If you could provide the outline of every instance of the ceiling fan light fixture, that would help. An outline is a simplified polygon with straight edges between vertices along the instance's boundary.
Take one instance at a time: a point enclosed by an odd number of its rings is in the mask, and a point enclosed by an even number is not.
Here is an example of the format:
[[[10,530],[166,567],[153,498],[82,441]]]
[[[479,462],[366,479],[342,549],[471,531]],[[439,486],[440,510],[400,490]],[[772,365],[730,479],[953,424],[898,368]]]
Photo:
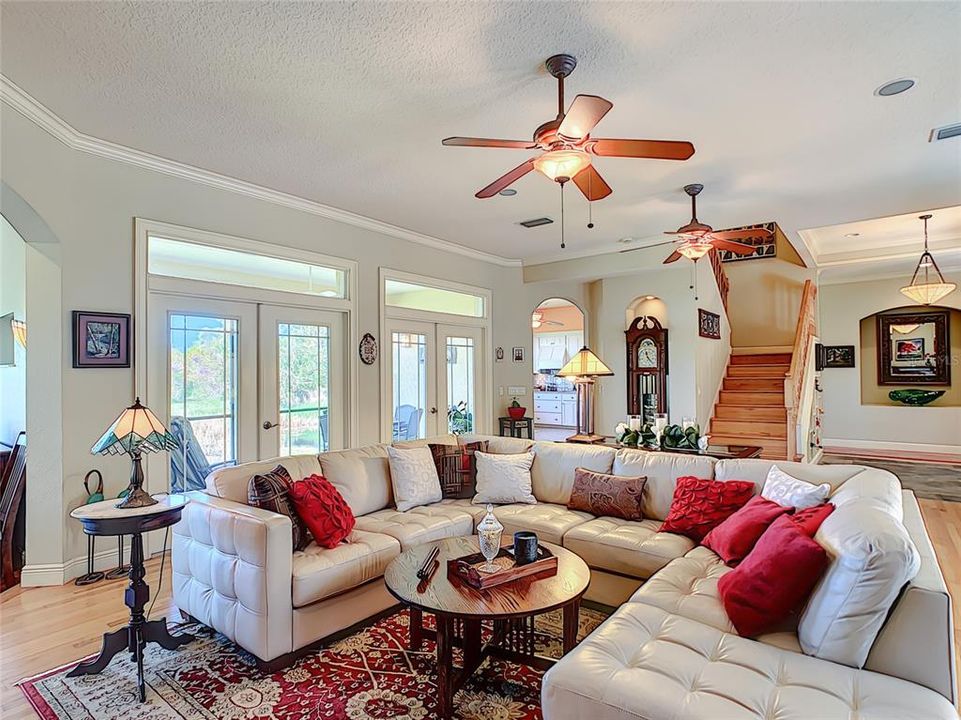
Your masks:
[[[550,179],[556,181],[562,178],[569,180],[575,176],[591,164],[590,157],[587,152],[577,149],[561,149],[547,152],[533,160],[533,164],[535,169]]]
[[[932,217],[931,213],[919,216],[924,224],[924,249],[910,282],[907,286],[900,288],[901,293],[918,304],[929,305],[937,302],[944,297],[957,289],[957,284],[945,280],[933,257],[928,250],[928,244],[927,221]]]
[[[710,242],[698,240],[692,240],[684,243],[677,248],[677,252],[687,258],[696,261],[704,256],[712,250],[714,246]]]

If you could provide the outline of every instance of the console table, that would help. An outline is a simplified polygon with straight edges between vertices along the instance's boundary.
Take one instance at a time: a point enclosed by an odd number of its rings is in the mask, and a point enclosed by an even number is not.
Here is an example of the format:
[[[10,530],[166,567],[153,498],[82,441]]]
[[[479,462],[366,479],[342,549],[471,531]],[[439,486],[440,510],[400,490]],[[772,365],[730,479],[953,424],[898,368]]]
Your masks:
[[[145,702],[145,688],[143,666],[143,653],[147,642],[154,642],[171,651],[193,640],[193,636],[183,633],[173,637],[169,634],[165,619],[150,621],[146,619],[144,609],[150,596],[149,588],[145,581],[144,555],[142,533],[165,528],[178,522],[189,499],[181,495],[157,496],[158,503],[147,507],[121,509],[116,507],[117,500],[113,499],[78,507],[69,514],[82,523],[84,532],[89,535],[100,536],[131,535],[129,584],[125,592],[125,603],[130,609],[130,620],[126,627],[104,634],[102,650],[97,657],[79,664],[66,675],[70,677],[98,673],[105,669],[115,655],[124,650],[131,652],[131,660],[137,663],[137,679],[140,702]]]
[[[499,417],[499,432],[500,436],[506,436],[518,438],[523,438],[522,431],[526,430],[528,439],[533,439],[533,418],[529,417],[525,417],[516,419],[509,417]]]

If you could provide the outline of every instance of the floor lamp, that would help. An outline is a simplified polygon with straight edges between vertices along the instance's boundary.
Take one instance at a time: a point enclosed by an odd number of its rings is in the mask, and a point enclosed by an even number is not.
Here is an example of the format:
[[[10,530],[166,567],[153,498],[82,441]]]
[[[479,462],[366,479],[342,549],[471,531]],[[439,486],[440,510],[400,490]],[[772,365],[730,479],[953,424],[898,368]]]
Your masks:
[[[595,377],[610,376],[614,374],[588,347],[584,346],[556,375],[573,378],[577,393],[577,433],[567,439],[568,442],[593,443],[603,440],[603,436],[594,433],[594,413],[593,400]]]

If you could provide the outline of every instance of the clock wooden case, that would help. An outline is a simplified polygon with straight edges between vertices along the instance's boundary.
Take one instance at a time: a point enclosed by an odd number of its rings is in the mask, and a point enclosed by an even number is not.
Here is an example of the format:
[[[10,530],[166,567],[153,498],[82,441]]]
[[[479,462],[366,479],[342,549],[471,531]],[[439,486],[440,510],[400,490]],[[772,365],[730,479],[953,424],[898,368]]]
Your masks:
[[[668,330],[663,328],[654,316],[642,316],[635,319],[625,332],[627,360],[627,406],[629,415],[639,415],[645,423],[653,422],[655,413],[667,413]]]

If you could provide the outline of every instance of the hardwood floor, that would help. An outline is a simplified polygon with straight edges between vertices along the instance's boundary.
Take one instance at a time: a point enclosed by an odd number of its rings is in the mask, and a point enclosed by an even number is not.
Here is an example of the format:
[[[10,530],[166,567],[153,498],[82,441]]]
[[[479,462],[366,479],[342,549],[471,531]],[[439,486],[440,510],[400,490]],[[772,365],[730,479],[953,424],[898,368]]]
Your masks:
[[[70,584],[61,587],[24,589],[15,588],[0,595],[0,713],[5,720],[25,720],[36,716],[14,683],[20,679],[73,661],[99,651],[102,633],[122,627],[127,621],[127,609],[123,604],[124,578],[80,588]],[[928,530],[938,554],[942,571],[954,600],[956,647],[961,648],[961,513],[961,503],[921,499],[920,504]],[[180,619],[171,602],[169,561],[164,576],[164,585],[157,598],[151,618],[163,617]],[[147,563],[147,581],[153,590],[157,587],[159,559],[155,558]]]

